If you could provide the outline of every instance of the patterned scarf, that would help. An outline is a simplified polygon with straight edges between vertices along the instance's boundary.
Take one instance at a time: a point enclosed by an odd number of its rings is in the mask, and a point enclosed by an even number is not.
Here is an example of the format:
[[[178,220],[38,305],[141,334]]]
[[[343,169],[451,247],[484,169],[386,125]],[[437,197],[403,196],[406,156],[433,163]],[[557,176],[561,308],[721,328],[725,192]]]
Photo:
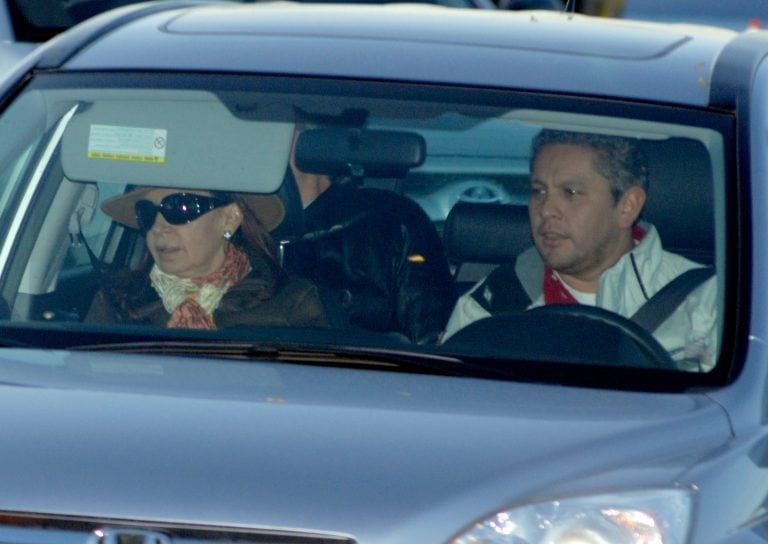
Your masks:
[[[166,326],[171,328],[216,329],[213,315],[225,293],[249,274],[252,269],[247,254],[230,244],[227,248],[225,259],[221,267],[205,277],[190,279],[178,277],[164,272],[155,264],[150,273],[151,284],[160,297],[166,310],[171,316]]]
[[[551,267],[547,265],[544,270],[543,287],[544,302],[548,305],[553,304],[577,304],[578,302],[562,281],[558,275]],[[635,243],[639,243],[642,240],[646,233],[645,229],[638,225],[634,225],[632,232],[632,236]]]

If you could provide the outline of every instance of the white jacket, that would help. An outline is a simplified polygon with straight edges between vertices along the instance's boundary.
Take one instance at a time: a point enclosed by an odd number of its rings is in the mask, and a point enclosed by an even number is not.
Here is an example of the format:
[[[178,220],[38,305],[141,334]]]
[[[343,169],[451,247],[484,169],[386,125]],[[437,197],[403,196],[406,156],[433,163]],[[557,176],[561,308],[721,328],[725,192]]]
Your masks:
[[[602,273],[596,298],[596,305],[629,318],[647,301],[646,296],[651,297],[674,278],[687,270],[701,265],[663,249],[659,235],[652,225],[644,223],[646,234],[633,250],[622,256],[616,264]],[[692,292],[680,306],[654,331],[654,335],[684,370],[707,371],[714,367],[717,358],[719,333],[718,318],[717,277],[712,277]],[[460,297],[450,317],[442,338],[446,340],[458,330],[479,319],[491,315],[470,295],[484,283],[480,281],[467,293]],[[529,308],[543,305],[541,264],[534,275],[520,270],[520,262],[530,262],[536,249],[532,248],[519,257],[516,270],[527,293],[539,293]],[[532,284],[530,276],[534,276],[536,284]]]

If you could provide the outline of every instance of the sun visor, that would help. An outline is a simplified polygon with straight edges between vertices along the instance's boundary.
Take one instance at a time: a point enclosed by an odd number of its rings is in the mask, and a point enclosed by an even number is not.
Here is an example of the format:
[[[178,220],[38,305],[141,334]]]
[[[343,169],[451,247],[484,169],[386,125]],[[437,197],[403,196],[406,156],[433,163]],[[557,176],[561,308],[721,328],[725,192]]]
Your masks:
[[[283,181],[287,167],[294,128],[292,123],[249,121],[237,118],[220,102],[213,100],[162,101],[136,100],[108,100],[82,105],[67,127],[62,139],[62,163],[65,176],[73,181],[131,184],[267,193],[275,192]]]

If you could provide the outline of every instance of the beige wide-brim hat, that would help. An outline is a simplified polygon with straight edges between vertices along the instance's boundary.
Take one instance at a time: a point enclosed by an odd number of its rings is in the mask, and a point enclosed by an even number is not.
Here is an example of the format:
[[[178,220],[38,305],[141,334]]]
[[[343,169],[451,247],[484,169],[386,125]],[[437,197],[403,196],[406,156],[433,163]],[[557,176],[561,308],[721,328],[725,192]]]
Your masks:
[[[134,229],[139,229],[135,212],[135,203],[146,198],[147,193],[158,188],[154,187],[143,187],[128,193],[107,199],[101,205],[101,209],[108,215],[117,222]],[[275,195],[236,193],[269,231],[274,230],[283,220],[285,216],[285,209],[280,199]],[[184,188],[178,191],[183,192]]]

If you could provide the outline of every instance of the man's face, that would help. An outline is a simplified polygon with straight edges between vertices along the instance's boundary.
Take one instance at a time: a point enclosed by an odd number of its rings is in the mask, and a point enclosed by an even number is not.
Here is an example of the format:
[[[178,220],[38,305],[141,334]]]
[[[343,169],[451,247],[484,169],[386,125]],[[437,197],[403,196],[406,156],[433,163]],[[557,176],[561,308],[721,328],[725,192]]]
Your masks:
[[[544,261],[561,275],[573,288],[594,292],[601,272],[613,265],[632,246],[631,226],[639,211],[627,217],[625,197],[615,203],[611,190],[611,183],[596,171],[594,166],[596,159],[595,151],[588,147],[568,144],[553,144],[542,148],[534,163],[531,178],[531,197],[529,203],[529,214],[535,244]]]

